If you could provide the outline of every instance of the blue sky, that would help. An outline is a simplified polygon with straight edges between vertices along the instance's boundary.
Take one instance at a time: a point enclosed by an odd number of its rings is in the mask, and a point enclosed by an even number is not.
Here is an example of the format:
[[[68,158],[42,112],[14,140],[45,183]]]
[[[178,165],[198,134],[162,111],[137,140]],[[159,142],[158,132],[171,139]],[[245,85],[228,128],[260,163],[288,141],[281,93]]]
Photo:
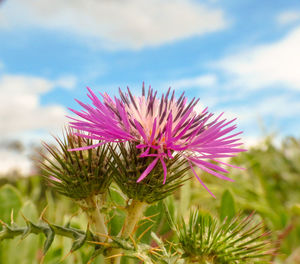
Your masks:
[[[28,143],[49,138],[49,132],[58,133],[66,121],[67,107],[77,108],[74,98],[87,101],[85,86],[114,95],[119,87],[125,89],[127,85],[138,93],[143,81],[161,92],[170,86],[177,91],[177,95],[185,90],[188,97],[201,97],[200,107],[208,106],[211,111],[219,113],[224,111],[228,118],[238,117],[238,127],[244,131],[244,140],[246,144],[252,144],[265,133],[276,132],[280,137],[290,135],[299,137],[300,87],[300,1],[258,0],[229,1],[211,0],[198,1],[194,0],[132,0],[120,1],[78,0],[74,1],[62,0],[3,0],[0,5],[0,97],[1,135],[2,141],[19,139]]]

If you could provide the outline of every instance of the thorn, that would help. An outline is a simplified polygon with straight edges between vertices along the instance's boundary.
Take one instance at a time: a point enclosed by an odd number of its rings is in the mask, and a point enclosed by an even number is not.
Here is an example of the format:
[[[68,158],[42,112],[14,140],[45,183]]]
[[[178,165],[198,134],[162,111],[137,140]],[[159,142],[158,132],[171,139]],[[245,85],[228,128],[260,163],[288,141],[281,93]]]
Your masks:
[[[45,255],[43,254],[40,261],[40,264],[43,264],[44,263]]]
[[[136,230],[140,227],[144,225],[150,223],[146,221],[145,221],[141,223],[136,225],[134,229],[134,233],[133,231],[134,234]]]
[[[71,251],[65,255],[60,261],[61,264],[68,256],[69,256],[74,252]]]
[[[14,223],[14,211],[12,208],[11,212],[11,216],[10,214],[11,220],[11,225],[15,224]]]
[[[131,234],[134,234],[140,226],[141,226],[144,224],[140,225],[136,224]],[[122,228],[122,232],[123,234],[123,230]],[[146,221],[145,223],[147,223]],[[124,226],[123,227],[124,229]]]
[[[51,227],[51,225],[49,221],[44,217],[44,214],[41,219],[42,220],[45,222]]]
[[[161,248],[157,247],[152,247],[149,251],[149,252],[162,251],[163,251]]]
[[[131,240],[135,249],[137,249],[137,245],[131,234],[130,233],[129,237]]]
[[[110,239],[112,239],[111,236],[105,234],[99,233],[96,232],[95,234],[100,236],[103,237]]]
[[[41,213],[40,217],[38,218],[41,220],[43,220],[44,215],[48,207],[48,205],[46,205],[46,206]]]
[[[86,263],[88,264],[92,264],[92,261],[96,258],[92,258]]]
[[[73,213],[70,217],[69,221],[67,222],[66,227],[70,227],[69,226],[73,218],[74,217],[78,215],[79,214],[78,210],[77,212]]]
[[[145,262],[143,258],[137,255],[135,257],[142,261],[143,261],[143,264]]]
[[[1,226],[8,227],[8,225],[0,219],[0,223],[3,225]]]
[[[20,213],[26,223],[30,222],[29,221],[28,218],[24,215],[22,211],[20,211]]]
[[[106,226],[109,222],[110,224],[110,221],[117,215],[115,213],[106,221],[105,222]]]
[[[120,257],[124,256],[124,253],[120,253],[120,254],[113,255],[105,258],[105,259],[116,258],[116,257]]]
[[[150,216],[145,216],[141,219],[144,220],[146,220],[144,219],[151,221],[152,222],[156,222],[150,218],[152,218],[160,214],[160,212],[155,214],[154,214]]]
[[[22,236],[18,242],[17,242],[16,246],[20,246],[19,245],[23,240]]]
[[[147,229],[143,231],[141,235],[137,238],[137,241],[140,241],[141,238],[155,225],[153,224],[154,225],[150,225]]]
[[[94,241],[87,241],[88,243],[100,245],[109,247],[110,246],[112,245],[109,243]]]
[[[157,256],[161,257],[161,255],[155,251],[149,251],[150,254],[153,254]]]

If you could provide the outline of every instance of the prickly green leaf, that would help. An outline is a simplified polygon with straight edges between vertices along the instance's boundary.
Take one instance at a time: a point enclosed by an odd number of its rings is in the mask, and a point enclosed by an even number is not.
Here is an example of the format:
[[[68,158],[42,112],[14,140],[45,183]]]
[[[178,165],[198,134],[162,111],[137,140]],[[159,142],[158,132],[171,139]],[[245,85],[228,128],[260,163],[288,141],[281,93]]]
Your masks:
[[[151,239],[151,232],[156,232],[161,233],[162,224],[164,223],[162,218],[163,216],[163,208],[162,201],[159,201],[159,202],[153,205],[149,206],[146,210],[144,214],[144,215],[149,218],[140,223],[141,226],[137,229],[136,233],[136,237],[140,237],[141,236],[140,242],[144,243],[149,244]]]
[[[55,235],[55,233],[53,229],[49,224],[48,227],[44,229],[44,233],[46,237],[46,239],[44,243],[43,254],[45,255],[51,246],[53,242]]]
[[[26,201],[22,207],[20,211],[21,211],[25,218],[30,219],[30,221],[37,222],[38,220],[39,214],[38,216],[38,211],[35,205],[32,201]],[[17,218],[17,223],[21,224],[21,225],[25,224],[25,221],[23,217],[22,217],[20,213]]]
[[[97,245],[95,248],[95,249],[91,256],[89,260],[91,261],[93,260],[102,254],[103,254],[104,250],[104,247]]]
[[[232,195],[229,190],[225,190],[222,195],[220,210],[220,218],[222,222],[227,216],[228,220],[232,219],[235,215],[236,213],[235,208],[235,204],[234,199]]]
[[[77,250],[83,246],[86,240],[86,236],[87,238],[86,234],[78,234],[78,237],[74,240],[70,251],[73,252]]]
[[[112,237],[112,240],[116,243],[122,248],[126,250],[133,250],[134,248],[130,242],[125,239],[124,239],[117,237]]]
[[[109,213],[109,220],[110,218],[109,224],[109,228],[111,231],[111,235],[114,236],[118,235],[122,228],[126,214],[125,211],[115,207],[115,205],[118,206],[125,206],[125,202],[123,197],[121,196],[120,191],[114,186],[110,188],[109,195],[110,200],[112,204],[112,207]]]
[[[14,211],[14,215],[18,215],[17,214],[20,209],[22,205],[22,200],[19,192],[16,188],[8,184],[3,186],[0,189],[0,219],[5,222],[10,222],[11,214],[12,210]],[[1,226],[0,229],[1,231]]]
[[[168,222],[170,226],[170,228],[174,230],[175,228],[175,224],[172,216],[170,210],[170,206],[169,207],[165,200],[164,199],[163,204],[164,212],[166,216]],[[175,209],[173,208],[171,208],[171,209]]]

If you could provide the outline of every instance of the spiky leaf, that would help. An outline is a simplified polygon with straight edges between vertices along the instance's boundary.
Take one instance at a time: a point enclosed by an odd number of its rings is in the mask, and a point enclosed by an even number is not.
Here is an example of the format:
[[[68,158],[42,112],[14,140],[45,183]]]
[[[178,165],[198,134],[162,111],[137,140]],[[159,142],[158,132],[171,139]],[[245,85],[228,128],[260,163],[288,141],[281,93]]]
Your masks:
[[[229,220],[233,218],[236,213],[235,210],[235,204],[234,199],[232,195],[229,190],[225,190],[223,193],[221,201],[220,212],[220,218],[222,222],[226,217],[229,219]]]

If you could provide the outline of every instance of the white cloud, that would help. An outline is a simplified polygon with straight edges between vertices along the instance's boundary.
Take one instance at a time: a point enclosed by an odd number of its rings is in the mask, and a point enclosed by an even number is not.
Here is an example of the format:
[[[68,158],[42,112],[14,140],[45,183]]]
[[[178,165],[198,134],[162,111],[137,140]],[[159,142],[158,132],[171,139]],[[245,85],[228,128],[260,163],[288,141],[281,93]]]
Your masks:
[[[300,110],[300,106],[298,98],[293,96],[292,94],[284,93],[278,94],[268,95],[265,97],[262,96],[253,101],[253,100],[237,105],[229,105],[218,109],[214,111],[216,116],[224,111],[224,113],[222,117],[228,120],[237,119],[235,122],[237,125],[237,131],[244,131],[241,137],[246,147],[261,144],[265,137],[273,133],[278,134],[277,139],[280,139],[282,136],[287,134],[292,135],[297,132],[289,122],[294,122],[295,127],[298,121],[298,117]]]
[[[48,92],[56,87],[60,87],[70,89],[76,84],[76,79],[71,76],[62,76],[56,80],[48,80],[40,77],[21,75],[11,75],[5,74],[0,76],[0,137],[2,142],[13,140],[19,140],[27,145],[34,142],[39,142],[42,140],[49,140],[49,133],[56,133],[62,129],[67,120],[65,116],[67,114],[65,108],[57,104],[45,106],[41,105],[40,100],[41,95]],[[31,172],[32,162],[28,159],[27,154],[14,152],[3,148],[0,151],[0,173],[4,174],[16,169],[22,174],[27,174]]]
[[[290,24],[295,22],[300,21],[300,11],[298,10],[288,10],[290,11],[285,11],[279,14],[276,19],[279,24],[281,25],[285,25]]]
[[[241,129],[245,132],[242,136],[244,143],[245,141],[246,146],[253,145],[264,137],[273,133],[281,132],[283,130],[288,133],[293,134],[292,127],[286,127],[285,122],[294,120],[296,123],[298,119],[298,114],[300,111],[300,105],[298,100],[291,95],[287,94],[281,94],[277,95],[270,95],[266,98],[262,98],[255,102],[251,101],[243,105],[235,106],[229,106],[222,109],[222,111],[225,111],[223,117],[231,120],[237,117],[236,123],[239,129]]]
[[[0,174],[4,175],[11,172],[16,170],[17,171],[22,175],[26,175],[30,172],[32,167],[32,163],[29,158],[25,155],[21,153],[17,153],[12,151],[2,150],[0,148]]]
[[[54,88],[60,84],[61,87],[63,83],[68,88],[70,87],[70,83],[66,81],[62,83],[63,77],[57,81],[52,81],[37,77],[20,75],[2,75],[0,78],[0,135],[2,139],[9,138],[21,138],[27,133],[33,133],[38,130],[49,131],[53,131],[61,128],[64,124],[66,111],[61,105],[54,105],[42,106],[40,102],[40,96]]]
[[[220,69],[226,73],[230,80],[230,85],[233,87],[239,86],[245,88],[259,89],[270,85],[274,85],[278,84],[287,86],[293,89],[300,90],[300,40],[300,27],[297,27],[281,40],[273,43],[253,47],[233,55],[228,56],[214,64],[214,67]]]
[[[71,75],[64,75],[66,76],[62,76],[53,83],[55,86],[59,86],[64,88],[69,89],[69,90],[74,88],[77,82],[77,78],[75,76]]]
[[[108,1],[90,0],[75,0],[71,1],[67,0],[9,0],[3,7],[0,16],[7,26],[19,28],[26,27],[39,27],[58,30],[62,30],[74,33],[84,37],[94,37],[99,41],[104,41],[105,45],[110,48],[131,48],[135,49],[150,46],[157,45],[192,36],[199,35],[223,29],[227,26],[227,22],[221,9],[209,7],[192,0],[128,0],[124,1],[112,0]]]
[[[253,111],[264,116],[268,116],[277,119],[289,117],[297,117],[299,112],[300,112],[300,107],[299,100],[291,95],[286,94],[284,95],[280,94],[282,95],[277,95],[269,96],[261,101],[258,105],[253,106]]]
[[[279,94],[277,95],[269,95],[266,97],[262,97],[258,99],[254,102],[252,101],[243,105],[235,106],[225,109],[225,113],[224,116],[230,119],[237,118],[239,123],[248,124],[251,122],[256,122],[258,118],[271,118],[277,120],[288,118],[288,117],[293,118],[297,117],[300,110],[300,105],[298,99],[288,94]]]
[[[171,83],[171,87],[177,90],[180,89],[196,88],[199,87],[212,86],[216,84],[217,83],[217,79],[216,75],[210,74],[204,74],[206,75],[201,75],[191,78],[186,78],[177,80]]]

